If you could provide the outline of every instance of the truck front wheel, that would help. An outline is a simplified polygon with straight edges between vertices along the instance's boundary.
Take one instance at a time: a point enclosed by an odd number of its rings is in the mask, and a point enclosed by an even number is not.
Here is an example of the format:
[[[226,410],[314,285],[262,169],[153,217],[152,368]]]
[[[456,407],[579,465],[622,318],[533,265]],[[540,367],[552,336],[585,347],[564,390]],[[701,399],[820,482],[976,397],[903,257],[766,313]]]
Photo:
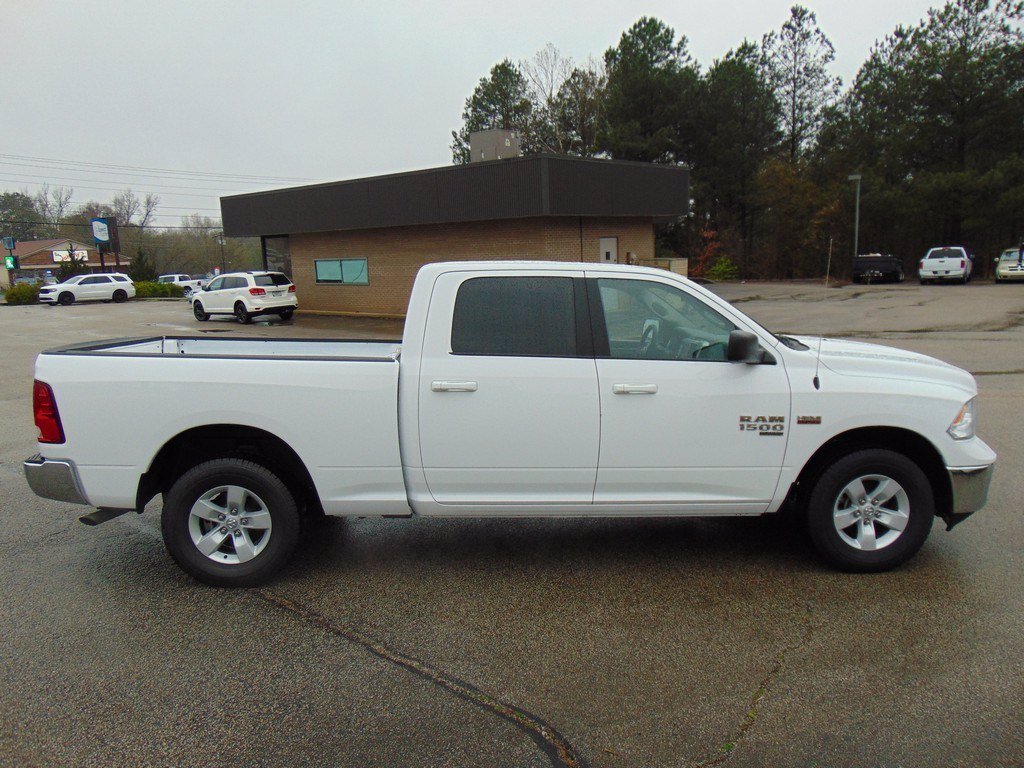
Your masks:
[[[263,583],[275,574],[289,559],[299,538],[300,518],[294,497],[279,477],[261,465],[243,459],[216,459],[193,467],[177,480],[166,495],[162,515],[162,535],[169,553],[181,568],[201,582],[220,587],[253,586]]]
[[[894,568],[913,556],[922,546],[930,531],[935,512],[934,499],[931,486],[923,471],[909,458],[897,452],[881,449],[858,450],[841,458],[818,478],[808,499],[807,516],[810,536],[821,555],[835,567],[849,572],[879,572]]]

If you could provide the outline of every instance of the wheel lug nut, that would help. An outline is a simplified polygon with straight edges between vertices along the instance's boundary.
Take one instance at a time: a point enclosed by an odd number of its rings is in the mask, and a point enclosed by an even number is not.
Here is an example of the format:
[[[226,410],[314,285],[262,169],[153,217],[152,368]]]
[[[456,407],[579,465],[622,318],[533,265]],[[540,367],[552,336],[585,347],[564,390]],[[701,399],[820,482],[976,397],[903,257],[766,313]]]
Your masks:
[[[226,534],[228,531],[229,530],[225,527],[221,527],[219,531],[222,534]]]
[[[241,531],[237,530],[234,532],[234,536],[237,538],[241,537]]]
[[[242,525],[246,525],[249,523],[249,519],[245,517],[242,517],[240,521]]]
[[[219,521],[223,521],[227,518],[226,517],[224,513],[218,513],[217,517]]]

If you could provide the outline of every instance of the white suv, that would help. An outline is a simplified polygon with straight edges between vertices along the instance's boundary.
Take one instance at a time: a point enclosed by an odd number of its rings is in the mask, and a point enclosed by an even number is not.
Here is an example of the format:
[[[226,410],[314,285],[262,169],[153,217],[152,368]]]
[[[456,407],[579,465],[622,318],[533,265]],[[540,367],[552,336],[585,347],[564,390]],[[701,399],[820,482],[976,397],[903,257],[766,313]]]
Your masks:
[[[92,300],[99,300],[119,302],[135,297],[136,291],[134,284],[128,276],[120,273],[104,273],[102,274],[84,274],[70,278],[65,282],[40,288],[39,299],[40,303],[69,305],[77,301]]]
[[[249,323],[255,315],[278,314],[284,321],[291,318],[297,306],[296,287],[287,276],[279,272],[251,271],[225,274],[213,279],[199,291],[193,293],[191,301],[194,315],[198,321],[206,321],[213,315],[233,315],[242,323]]]

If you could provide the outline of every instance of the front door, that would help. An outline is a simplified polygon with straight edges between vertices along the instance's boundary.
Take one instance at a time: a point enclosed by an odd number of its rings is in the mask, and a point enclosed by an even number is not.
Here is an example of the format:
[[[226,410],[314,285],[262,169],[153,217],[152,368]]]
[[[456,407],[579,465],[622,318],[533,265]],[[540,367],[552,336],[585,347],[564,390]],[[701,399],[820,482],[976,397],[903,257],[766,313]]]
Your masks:
[[[419,376],[419,427],[421,458],[428,489],[435,502],[452,506],[455,515],[460,505],[501,505],[503,515],[531,506],[591,504],[597,467],[600,420],[595,362],[582,326],[587,322],[584,281],[567,273],[549,272],[511,276],[458,272],[444,275],[435,283]]]
[[[790,390],[783,363],[754,365],[726,361],[728,334],[738,326],[702,298],[667,280],[597,276],[589,281],[595,314],[595,341],[602,416],[600,458],[594,505],[625,506],[632,504],[660,505],[664,512],[722,513],[763,512],[774,495],[784,457],[790,418]]]

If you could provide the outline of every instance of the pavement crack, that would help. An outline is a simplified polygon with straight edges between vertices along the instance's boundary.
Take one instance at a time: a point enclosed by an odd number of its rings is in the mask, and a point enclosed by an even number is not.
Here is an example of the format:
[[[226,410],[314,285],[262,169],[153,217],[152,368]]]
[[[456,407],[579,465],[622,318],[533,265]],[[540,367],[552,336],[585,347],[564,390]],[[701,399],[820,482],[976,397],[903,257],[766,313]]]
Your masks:
[[[692,768],[706,768],[723,764],[730,759],[758,718],[762,704],[771,692],[773,684],[785,665],[787,658],[807,646],[813,633],[812,619],[814,608],[813,602],[808,601],[799,619],[800,630],[798,638],[793,642],[783,647],[775,656],[772,665],[753,694],[747,711],[743,719],[730,736],[729,740],[720,748],[720,752],[712,757],[691,764]]]
[[[284,611],[335,636],[360,646],[370,653],[387,662],[399,666],[489,713],[500,717],[528,735],[549,758],[553,766],[568,768],[587,768],[587,764],[565,737],[549,724],[537,716],[501,700],[474,685],[444,672],[421,660],[397,650],[351,626],[338,624],[314,610],[266,589],[253,591],[264,600]]]

